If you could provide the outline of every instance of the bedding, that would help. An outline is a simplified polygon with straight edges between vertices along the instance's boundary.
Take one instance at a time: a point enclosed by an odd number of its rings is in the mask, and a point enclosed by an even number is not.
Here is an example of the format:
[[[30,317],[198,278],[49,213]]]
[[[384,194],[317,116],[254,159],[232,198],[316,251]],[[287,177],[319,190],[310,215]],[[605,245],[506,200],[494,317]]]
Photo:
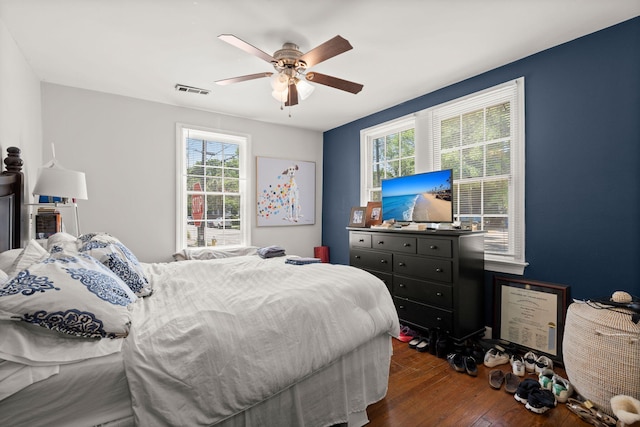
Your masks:
[[[13,268],[19,257],[33,263],[0,282],[0,346],[0,425],[9,420],[24,420],[26,424],[37,425],[50,410],[58,414],[47,418],[47,425],[94,425],[116,420],[116,425],[217,425],[223,427],[262,425],[278,419],[278,425],[325,425],[347,421],[356,413],[366,417],[365,407],[385,396],[391,350],[389,339],[399,333],[398,318],[386,286],[376,277],[354,267],[327,264],[289,265],[284,257],[263,260],[257,255],[226,254],[223,258],[152,264],[132,263],[153,292],[140,299],[112,268],[119,269],[91,256],[86,245],[96,239],[89,235],[83,240],[61,236],[49,244],[46,257],[36,246],[11,254]],[[28,297],[31,312],[40,306],[51,312],[53,305],[102,301],[72,276],[81,268],[83,272],[77,278],[101,276],[100,291],[123,300],[108,309],[106,333],[97,333],[95,328],[66,329],[67,324],[35,326],[22,314],[25,298],[18,298],[19,291],[33,292],[36,298]],[[20,278],[36,275],[47,278],[51,283],[34,287]],[[111,237],[101,237],[96,241],[112,243]],[[37,410],[28,408],[32,401],[39,401]],[[242,250],[255,254],[255,248]]]
[[[154,295],[136,302],[130,334],[123,344],[125,367],[133,400],[133,409],[137,425],[213,425],[268,398],[328,365],[336,359],[377,336],[385,334],[399,335],[399,327],[397,315],[389,293],[383,282],[366,272],[349,266],[325,264],[288,265],[283,258],[261,259],[257,255],[205,261],[189,261],[148,265],[146,275],[154,286]]]

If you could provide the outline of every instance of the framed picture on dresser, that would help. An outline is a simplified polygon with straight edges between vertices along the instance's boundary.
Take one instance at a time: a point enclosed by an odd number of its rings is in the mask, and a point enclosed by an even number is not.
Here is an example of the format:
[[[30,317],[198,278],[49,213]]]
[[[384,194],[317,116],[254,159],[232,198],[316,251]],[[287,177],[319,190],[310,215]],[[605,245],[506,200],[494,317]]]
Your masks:
[[[352,207],[350,215],[349,227],[366,227],[366,207]]]

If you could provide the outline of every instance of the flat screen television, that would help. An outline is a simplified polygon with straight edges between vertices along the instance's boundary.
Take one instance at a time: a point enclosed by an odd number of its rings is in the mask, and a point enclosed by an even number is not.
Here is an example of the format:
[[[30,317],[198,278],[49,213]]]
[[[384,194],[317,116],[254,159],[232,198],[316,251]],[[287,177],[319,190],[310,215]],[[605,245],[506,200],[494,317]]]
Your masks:
[[[454,219],[453,214],[453,183],[452,170],[448,169],[405,176],[383,180],[381,184],[382,213],[384,221],[391,220],[401,222],[452,223]]]

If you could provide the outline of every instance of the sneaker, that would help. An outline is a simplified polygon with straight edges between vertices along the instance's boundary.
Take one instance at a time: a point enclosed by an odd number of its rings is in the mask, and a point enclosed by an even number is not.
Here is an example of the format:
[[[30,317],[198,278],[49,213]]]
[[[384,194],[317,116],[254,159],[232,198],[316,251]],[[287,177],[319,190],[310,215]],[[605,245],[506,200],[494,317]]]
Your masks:
[[[465,365],[463,356],[459,353],[449,353],[446,358],[451,367],[458,372],[465,372]]]
[[[486,353],[484,359],[484,365],[488,367],[494,367],[503,364],[509,363],[509,356],[505,353],[495,348],[490,348]]]
[[[544,356],[541,356],[536,359],[535,366],[535,371],[538,375],[539,373],[546,369],[553,369],[553,362],[548,357]]]
[[[477,376],[478,373],[477,364],[475,360],[472,356],[465,356],[463,360],[464,360],[464,366],[467,374],[471,376]]]
[[[526,372],[532,373],[535,372],[535,363],[538,357],[536,354],[530,351],[525,354],[523,358]]]
[[[538,376],[539,378],[539,382],[540,386],[544,389],[551,390],[553,385],[553,380],[555,375],[553,370],[546,368],[540,372]]]
[[[552,408],[556,406],[557,403],[554,394],[550,390],[546,389],[538,389],[530,392],[528,398],[525,408],[535,413],[541,414]]]
[[[569,381],[557,375],[553,375],[553,383],[551,389],[552,392],[555,396],[557,401],[561,403],[566,403],[568,399],[573,393],[573,387]]]
[[[526,378],[519,384],[515,394],[514,395],[515,400],[521,403],[526,404],[528,400],[530,393],[534,390],[540,390],[540,384],[535,380],[531,378]]]
[[[523,358],[515,354],[511,356],[510,362],[512,367],[512,371],[515,375],[520,376],[524,376],[525,374],[525,366]]]

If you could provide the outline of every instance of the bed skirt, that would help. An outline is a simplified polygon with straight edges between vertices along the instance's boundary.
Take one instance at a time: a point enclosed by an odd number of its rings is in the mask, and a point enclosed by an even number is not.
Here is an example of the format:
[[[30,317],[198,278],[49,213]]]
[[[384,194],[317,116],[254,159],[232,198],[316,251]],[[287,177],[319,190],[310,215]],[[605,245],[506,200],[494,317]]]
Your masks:
[[[217,424],[216,427],[261,427],[267,425],[299,427],[319,427],[347,423],[351,427],[359,427],[367,424],[366,407],[384,398],[387,391],[390,362],[392,351],[391,337],[386,333],[369,341],[333,363],[274,396]],[[100,389],[98,397],[86,392],[81,396],[75,396],[73,404],[65,404],[63,390],[86,377],[74,378],[72,374],[90,369],[95,373],[97,359],[82,362],[80,369],[67,365],[61,369],[61,373],[41,382],[36,383],[4,401],[0,401],[1,419],[7,421],[8,425],[19,420],[18,425],[81,427],[93,426],[108,427],[132,427],[134,423],[126,381],[119,358],[112,354],[111,365],[120,365],[120,373],[104,373],[99,379],[100,384],[108,378],[113,382],[107,386],[111,388],[110,399],[120,396],[120,402],[112,401],[108,409],[96,407],[96,403],[105,401],[104,390]],[[105,409],[114,417],[107,421]],[[48,402],[41,396],[49,396],[53,399]]]

